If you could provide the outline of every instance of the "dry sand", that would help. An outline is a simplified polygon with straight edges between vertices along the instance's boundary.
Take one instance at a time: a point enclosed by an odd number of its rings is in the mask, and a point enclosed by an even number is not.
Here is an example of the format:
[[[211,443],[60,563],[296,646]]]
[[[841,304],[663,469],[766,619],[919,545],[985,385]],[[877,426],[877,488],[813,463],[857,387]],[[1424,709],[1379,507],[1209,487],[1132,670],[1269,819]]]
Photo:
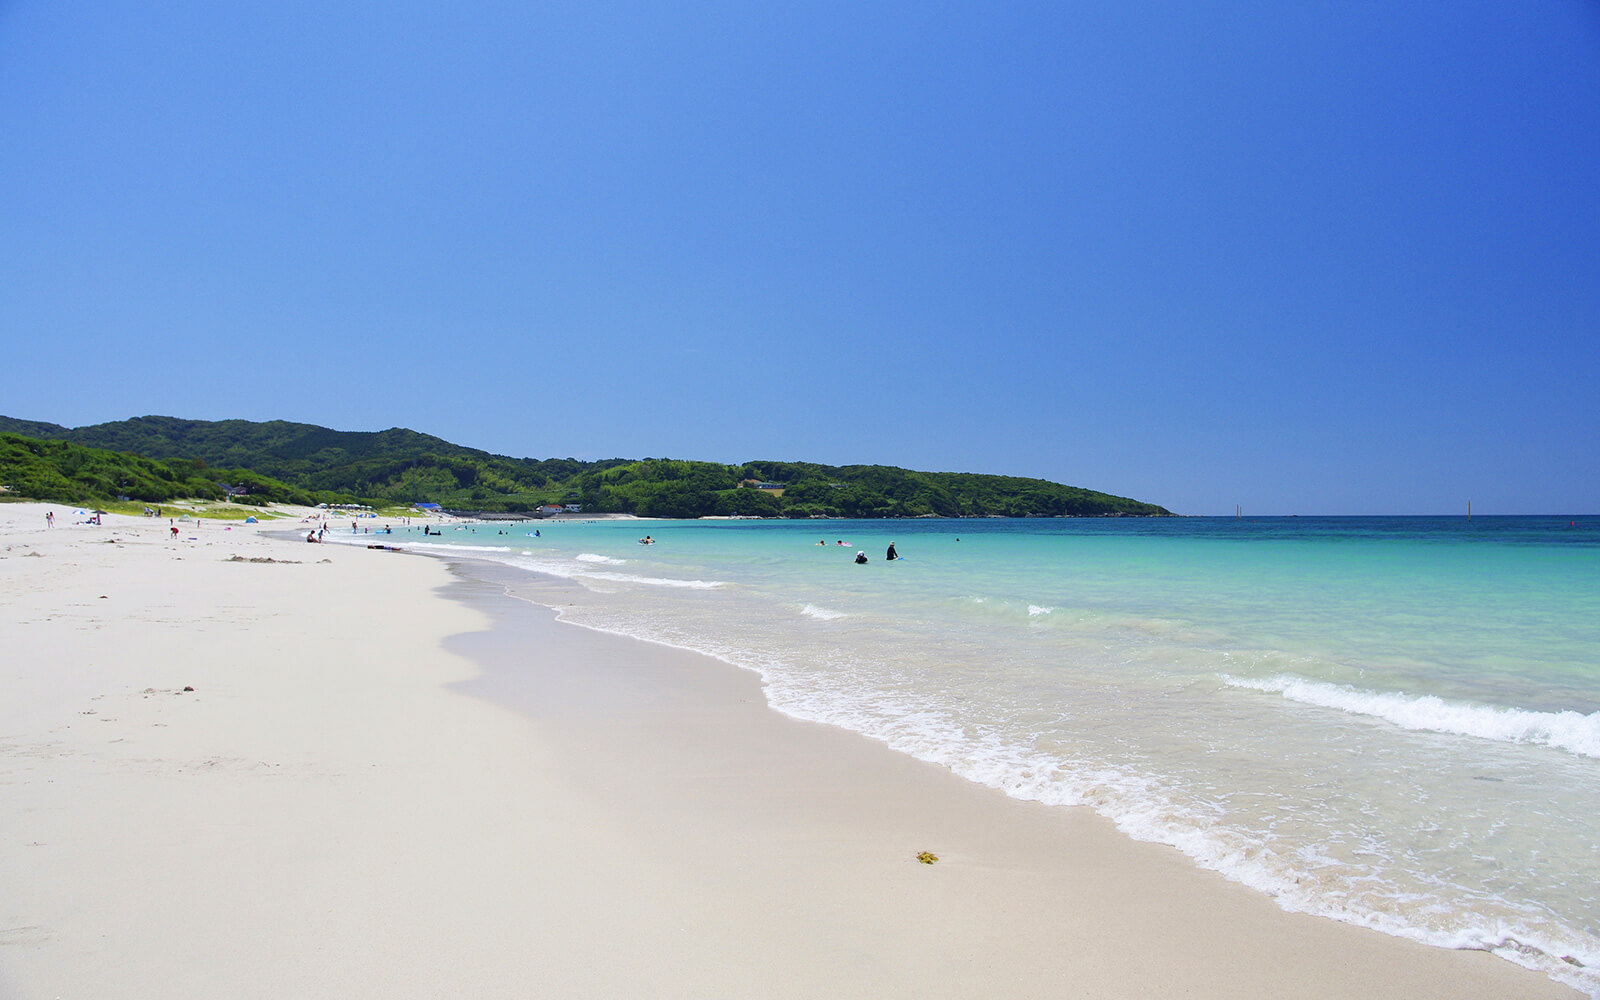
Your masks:
[[[109,516],[104,527],[71,525],[71,508],[56,506],[57,528],[44,530],[44,504],[0,505],[0,998],[813,997],[1573,997],[1571,992],[1486,954],[1442,951],[1276,908],[1268,899],[1195,868],[1173,850],[1130,842],[1092,813],[1020,803],[837,729],[790,721],[766,708],[756,679],[716,661],[560,624],[551,612],[507,592],[559,605],[563,586],[391,552],[273,540],[249,526],[208,522],[169,539],[165,522]]]

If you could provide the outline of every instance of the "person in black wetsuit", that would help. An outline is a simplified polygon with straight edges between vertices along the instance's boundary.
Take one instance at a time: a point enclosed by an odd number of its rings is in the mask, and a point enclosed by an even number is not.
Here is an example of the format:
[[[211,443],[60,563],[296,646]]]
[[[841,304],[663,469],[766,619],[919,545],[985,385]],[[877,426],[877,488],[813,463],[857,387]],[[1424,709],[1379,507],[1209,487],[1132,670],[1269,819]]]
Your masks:
[[[864,551],[858,551],[854,560],[856,564],[865,564],[869,561]]]
[[[888,546],[886,554],[886,560],[893,561],[899,558],[895,548],[895,544],[892,540]]]

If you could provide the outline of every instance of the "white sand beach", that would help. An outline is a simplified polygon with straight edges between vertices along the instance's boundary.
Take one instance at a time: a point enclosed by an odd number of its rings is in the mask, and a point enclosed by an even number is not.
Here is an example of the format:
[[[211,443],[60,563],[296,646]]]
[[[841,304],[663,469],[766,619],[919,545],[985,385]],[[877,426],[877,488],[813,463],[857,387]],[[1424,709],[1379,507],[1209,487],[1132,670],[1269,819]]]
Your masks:
[[[462,576],[438,558],[266,537],[300,522],[186,524],[174,540],[165,521],[108,515],[103,526],[74,524],[69,506],[9,502],[0,518],[0,998],[330,998],[1091,997],[1558,998],[1576,993],[1485,953],[1444,951],[1278,908],[1266,897],[1196,868],[1174,849],[1132,842],[1091,812],[1019,802],[841,730],[792,720],[766,708],[756,677],[709,658],[563,625],[551,610],[510,595],[492,572]],[[564,583],[522,587],[555,604]]]

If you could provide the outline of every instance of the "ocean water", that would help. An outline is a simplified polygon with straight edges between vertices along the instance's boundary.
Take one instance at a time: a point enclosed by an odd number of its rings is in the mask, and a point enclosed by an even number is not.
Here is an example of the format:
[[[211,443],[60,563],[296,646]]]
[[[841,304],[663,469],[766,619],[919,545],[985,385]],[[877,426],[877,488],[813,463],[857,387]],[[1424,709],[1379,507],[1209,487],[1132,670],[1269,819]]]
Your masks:
[[[1095,808],[1134,838],[1171,844],[1205,867],[1271,895],[1279,904],[1442,946],[1487,949],[1600,997],[1600,518],[1366,518],[827,521],[598,521],[476,526],[426,540],[400,527],[386,542],[487,559],[582,584],[562,617],[586,626],[702,651],[761,674],[770,704],[787,714],[846,727],[1019,798]],[[884,561],[891,540],[903,559]]]

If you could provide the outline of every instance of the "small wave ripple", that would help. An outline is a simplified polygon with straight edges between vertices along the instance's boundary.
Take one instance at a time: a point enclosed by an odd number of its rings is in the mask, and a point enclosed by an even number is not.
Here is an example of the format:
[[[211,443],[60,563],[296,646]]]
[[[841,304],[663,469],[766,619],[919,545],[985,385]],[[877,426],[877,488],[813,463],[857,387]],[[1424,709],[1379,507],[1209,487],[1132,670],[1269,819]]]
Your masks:
[[[1450,701],[1434,696],[1376,692],[1284,675],[1258,679],[1222,676],[1230,687],[1280,694],[1287,700],[1381,719],[1406,729],[1454,734],[1502,742],[1545,746],[1592,758],[1600,758],[1600,712],[1585,715],[1576,711],[1544,712]]]
[[[803,615],[820,620],[835,620],[846,617],[845,613],[813,605],[808,603],[800,610]]]

